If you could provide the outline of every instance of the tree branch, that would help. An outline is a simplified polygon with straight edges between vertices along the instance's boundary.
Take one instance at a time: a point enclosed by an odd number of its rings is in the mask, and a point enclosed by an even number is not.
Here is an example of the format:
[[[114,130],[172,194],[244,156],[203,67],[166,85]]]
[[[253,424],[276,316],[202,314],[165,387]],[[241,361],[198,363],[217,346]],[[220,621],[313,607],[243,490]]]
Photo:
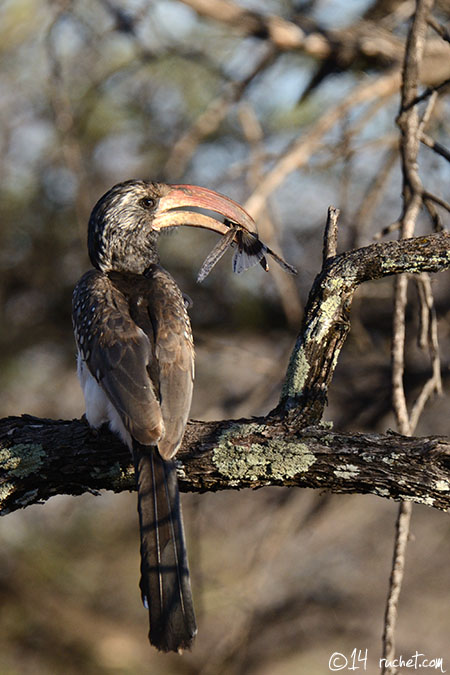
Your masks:
[[[310,17],[297,13],[292,20],[270,13],[247,9],[230,0],[181,0],[184,4],[192,8],[198,15],[231,27],[241,36],[250,36],[271,42],[279,51],[301,51],[320,61],[332,58],[335,69],[347,70],[351,64],[359,68],[361,63],[367,68],[367,64],[377,70],[400,66],[404,53],[404,42],[385,23],[378,20],[364,20],[356,21],[349,26],[337,29],[326,29],[312,21]],[[448,46],[437,37],[428,41],[426,57],[426,62],[421,72],[422,82],[429,83],[436,83],[436,63],[448,59],[449,51]],[[445,39],[445,28],[436,31]],[[448,74],[448,68],[440,64],[441,71]],[[435,31],[439,24],[435,22]]]
[[[380,434],[337,433],[323,426],[309,427],[299,431],[284,422],[269,418],[204,423],[192,421],[188,424],[182,449],[177,456],[180,462],[180,486],[182,490],[199,492],[276,485],[318,488],[340,493],[367,493],[398,500],[408,500],[447,510],[450,506],[450,440],[438,437],[414,438],[393,434]],[[84,420],[47,420],[26,416],[6,418],[0,421],[1,495],[0,512],[4,514],[31,504],[41,502],[56,494],[79,494],[107,489],[117,492],[134,489],[134,473],[128,449],[105,427],[94,433]]]
[[[279,406],[265,418],[207,423],[189,422],[179,457],[182,464],[181,488],[185,490],[201,491],[269,485],[293,485],[326,489],[336,492],[368,492],[389,498],[415,501],[446,510],[450,505],[450,445],[448,440],[435,437],[419,439],[393,435],[335,433],[319,424],[339,352],[350,327],[348,313],[354,291],[361,282],[399,273],[435,272],[450,268],[450,234],[441,233],[397,242],[383,242],[327,259],[312,288],[306,309],[303,325],[292,355]],[[106,489],[117,491],[134,488],[134,475],[128,451],[112,433],[105,429],[94,433],[83,420],[63,421],[47,420],[24,416],[0,419],[0,513],[5,513],[46,499],[55,494],[79,494]]]
[[[320,423],[327,398],[327,394],[341,348],[350,329],[349,312],[354,293],[359,284],[387,276],[405,273],[436,272],[450,267],[450,236],[447,232],[434,235],[373,244],[366,247],[347,252],[328,260],[313,285],[305,310],[303,324],[291,357],[283,387],[279,406],[275,412],[284,414],[287,410],[292,422],[296,419],[297,428]]]

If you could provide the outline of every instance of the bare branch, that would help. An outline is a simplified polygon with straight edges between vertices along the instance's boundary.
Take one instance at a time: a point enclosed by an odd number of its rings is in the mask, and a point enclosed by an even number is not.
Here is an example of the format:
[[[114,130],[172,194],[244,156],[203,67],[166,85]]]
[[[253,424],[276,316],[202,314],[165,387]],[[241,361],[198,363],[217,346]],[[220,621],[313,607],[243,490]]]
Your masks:
[[[267,199],[291,172],[304,166],[319,146],[324,136],[346,113],[351,107],[371,100],[378,97],[387,97],[393,94],[398,88],[400,84],[400,71],[393,71],[373,81],[364,82],[356,87],[344,100],[326,112],[308,129],[308,133],[300,137],[277,162],[273,168],[268,172],[247,201],[245,207],[256,219],[262,211]]]
[[[296,418],[299,426],[318,423],[322,415],[328,390],[339,354],[349,330],[349,311],[354,293],[358,285],[363,282],[405,272],[418,273],[426,271],[433,272],[450,267],[450,236],[447,232],[423,237],[406,239],[396,242],[375,243],[367,247],[344,253],[330,260],[314,282],[305,311],[302,328],[291,356],[278,410],[288,409],[292,417]]]
[[[342,29],[326,30],[297,14],[295,22],[274,14],[247,9],[230,0],[181,0],[200,15],[234,28],[239,35],[256,37],[272,43],[278,50],[301,51],[318,60],[325,61],[331,58],[335,65],[344,70],[361,60],[364,64],[371,63],[377,70],[400,66],[404,55],[404,44],[402,39],[392,32],[393,25],[384,25],[378,21],[358,21]],[[422,81],[426,84],[436,84],[436,62],[444,63],[449,54],[448,47],[439,37],[429,40],[426,56],[421,73]],[[444,72],[448,72],[448,68],[441,64],[440,69]]]
[[[329,259],[336,256],[337,250],[338,222],[340,211],[331,205],[328,209],[327,221],[325,231],[322,264],[324,268]]]
[[[439,23],[433,16],[428,16],[427,22],[436,32],[444,40],[450,43],[450,33],[447,28]]]
[[[425,133],[423,133],[420,140],[423,143],[450,162],[450,153],[447,149]]]
[[[179,476],[182,490],[198,492],[271,485],[309,487],[341,493],[371,493],[386,498],[411,500],[441,509],[450,508],[450,440],[436,437],[411,438],[393,434],[342,434],[325,427],[310,427],[298,432],[285,422],[270,418],[209,422],[192,422],[188,424],[182,449],[177,457],[180,462]],[[134,489],[134,472],[128,449],[105,427],[94,433],[84,420],[58,421],[23,416],[0,419],[0,463],[1,471],[0,512],[4,514],[31,504],[41,502],[56,494],[79,494],[107,489],[117,492]]]
[[[406,276],[402,275],[395,279],[394,305],[393,322],[392,355],[392,395],[393,407],[397,423],[401,433],[406,435],[410,433],[410,424],[403,381],[404,371],[404,358],[405,336],[406,329],[405,324],[405,313],[407,301],[407,296],[408,280]]]
[[[419,95],[416,95],[414,99],[410,101],[407,107],[410,108],[425,100],[433,95],[437,95],[439,91],[446,88],[450,83],[450,78],[446,78],[445,80],[439,83],[432,87],[427,88],[424,92]]]
[[[241,34],[268,38],[279,50],[302,49],[311,55],[323,58],[331,54],[331,44],[324,35],[318,32],[309,35],[297,24],[276,15],[259,13],[255,11],[250,11],[236,4],[230,0],[181,0],[199,14],[215,20],[236,27]]]
[[[411,429],[415,429],[425,406],[430,397],[435,393],[442,394],[441,364],[439,350],[436,315],[434,305],[434,300],[429,275],[423,274],[416,279],[416,284],[419,292],[420,304],[420,322],[419,345],[422,349],[428,349],[430,356],[432,370],[432,374],[423,387],[411,410],[410,419]]]
[[[164,173],[172,180],[182,175],[188,163],[202,139],[216,131],[228,112],[230,107],[239,101],[254,78],[271,63],[275,55],[273,50],[269,49],[260,59],[250,73],[242,81],[229,83],[221,95],[211,101],[207,107],[188,130],[184,133],[175,144],[165,164]]]
[[[443,199],[427,191],[424,191],[422,196],[425,199],[431,200],[440,206],[445,209],[450,213],[450,203],[447,202]]]
[[[387,152],[383,164],[377,173],[373,181],[369,186],[354,217],[354,222],[352,230],[352,247],[357,247],[361,234],[362,226],[368,223],[377,205],[387,186],[391,172],[398,159],[398,147],[392,147]],[[382,234],[375,235],[375,239],[381,238]],[[388,232],[382,233],[387,234]]]
[[[383,637],[383,652],[384,664],[387,662],[391,663],[395,654],[395,633],[398,603],[402,585],[406,556],[406,551],[409,535],[412,506],[410,502],[404,501],[400,504],[396,524],[396,534],[391,572],[389,586],[389,594],[387,600],[385,613]],[[383,665],[383,673],[396,673],[390,666]]]
[[[436,99],[436,93],[432,96],[422,121],[420,122],[416,104],[419,76],[425,45],[427,19],[435,0],[417,0],[416,9],[407,40],[402,77],[401,106],[397,121],[401,134],[400,144],[403,176],[403,212],[401,220],[400,235],[403,239],[412,237],[423,200],[423,188],[418,171],[417,160],[421,135],[427,123]],[[391,665],[395,654],[395,637],[398,602],[403,579],[406,550],[412,509],[411,503],[400,505],[397,521],[393,561],[384,621],[383,644],[383,674],[394,675],[396,669]],[[405,326],[405,317],[407,298],[408,279],[404,274],[395,279],[392,351],[392,395],[394,412],[400,432],[406,435],[413,433],[412,421],[409,415],[403,381],[404,370]]]

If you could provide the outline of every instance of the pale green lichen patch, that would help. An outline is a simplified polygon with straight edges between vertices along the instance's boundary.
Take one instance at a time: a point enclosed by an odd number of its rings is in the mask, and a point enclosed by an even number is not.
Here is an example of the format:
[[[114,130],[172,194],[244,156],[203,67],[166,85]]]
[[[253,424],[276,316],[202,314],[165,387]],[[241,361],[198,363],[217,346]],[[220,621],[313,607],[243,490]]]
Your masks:
[[[42,464],[42,460],[46,454],[41,444],[28,443],[30,444],[18,444],[14,445],[9,448],[3,448],[0,452],[0,467],[11,475],[18,477],[25,477],[38,471]]]
[[[356,478],[360,472],[358,467],[354,465],[351,464],[347,465],[343,465],[342,468],[334,470],[333,472],[336,477],[344,479],[349,479]]]
[[[360,458],[364,461],[370,464],[376,461],[377,461],[377,456],[369,452],[361,452],[360,454]]]
[[[340,279],[339,280],[335,280],[333,285],[337,285],[337,287],[332,294],[327,297],[322,303],[320,309],[321,310],[320,321],[318,325],[318,330],[315,336],[316,341],[320,341],[330,328],[330,324],[336,320],[336,316],[341,305],[340,291],[342,284]]]
[[[307,472],[316,460],[315,455],[311,453],[305,444],[298,442],[268,439],[260,439],[264,442],[235,443],[234,439],[239,438],[240,425],[234,425],[222,434],[214,451],[212,461],[222,475],[231,480],[236,487],[242,481],[283,480],[287,478],[292,478],[300,473]],[[263,435],[264,425],[246,425],[245,436]],[[246,439],[242,437],[242,442]]]
[[[321,429],[330,430],[332,430],[334,427],[334,422],[331,420],[321,420],[319,424],[318,425]],[[329,437],[333,439],[334,438],[332,435]]]
[[[134,471],[130,469],[121,470],[119,462],[114,463],[106,474],[107,478],[111,480],[111,483],[114,489],[122,486],[124,482],[128,482],[133,479],[134,475]]]
[[[294,397],[300,394],[308,380],[308,376],[310,367],[305,351],[300,347],[294,354],[289,364],[286,377],[283,386],[281,395],[283,399]]]
[[[0,451],[0,467],[2,470],[10,472],[17,468],[20,463],[20,458],[16,455],[13,454],[9,448],[5,448]]]
[[[394,461],[391,457],[382,457],[381,460],[384,463],[390,465],[394,465],[395,462]]]

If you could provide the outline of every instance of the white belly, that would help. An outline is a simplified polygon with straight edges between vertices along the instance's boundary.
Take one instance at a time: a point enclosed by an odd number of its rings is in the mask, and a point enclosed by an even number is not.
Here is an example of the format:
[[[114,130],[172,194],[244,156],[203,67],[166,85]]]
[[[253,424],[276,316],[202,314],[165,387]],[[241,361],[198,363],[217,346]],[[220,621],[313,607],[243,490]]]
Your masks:
[[[132,440],[121,419],[119,414],[87,367],[79,352],[77,358],[77,370],[78,376],[84,396],[86,408],[86,419],[91,427],[97,428],[106,423],[114,433],[118,434],[122,441],[131,449],[132,445]]]

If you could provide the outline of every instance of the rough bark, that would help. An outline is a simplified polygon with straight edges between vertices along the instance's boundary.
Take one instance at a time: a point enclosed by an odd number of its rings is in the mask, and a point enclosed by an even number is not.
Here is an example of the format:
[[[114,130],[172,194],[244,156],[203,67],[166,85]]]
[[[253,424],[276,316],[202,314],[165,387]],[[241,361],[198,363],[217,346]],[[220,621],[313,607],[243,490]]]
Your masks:
[[[208,423],[189,422],[179,456],[181,489],[199,491],[272,485],[311,487],[349,493],[372,493],[383,497],[418,502],[441,509],[450,507],[450,441],[444,438],[411,438],[394,434],[342,434],[320,425],[328,390],[341,348],[350,327],[349,310],[354,291],[364,281],[401,273],[437,272],[450,267],[450,235],[441,234],[376,244],[332,257],[324,257],[323,269],[314,282],[306,308],[302,328],[291,357],[279,405],[267,417],[249,420],[232,420]],[[0,419],[0,513],[6,513],[46,499],[55,494],[79,494],[107,489],[117,491],[134,489],[134,475],[128,451],[106,428],[94,433],[83,420],[48,420],[23,416]]]
[[[181,490],[198,492],[276,485],[318,488],[339,493],[370,493],[386,498],[409,500],[445,510],[450,507],[450,440],[438,437],[414,438],[393,434],[338,433],[325,426],[316,426],[298,430],[274,419],[257,418],[222,422],[189,422],[183,446],[178,456]],[[56,494],[79,494],[107,489],[117,492],[134,489],[134,472],[128,449],[106,428],[94,434],[83,420],[49,420],[24,416],[6,418],[0,422],[0,454],[4,479],[1,490],[1,512],[6,513],[33,503],[41,502]]]

